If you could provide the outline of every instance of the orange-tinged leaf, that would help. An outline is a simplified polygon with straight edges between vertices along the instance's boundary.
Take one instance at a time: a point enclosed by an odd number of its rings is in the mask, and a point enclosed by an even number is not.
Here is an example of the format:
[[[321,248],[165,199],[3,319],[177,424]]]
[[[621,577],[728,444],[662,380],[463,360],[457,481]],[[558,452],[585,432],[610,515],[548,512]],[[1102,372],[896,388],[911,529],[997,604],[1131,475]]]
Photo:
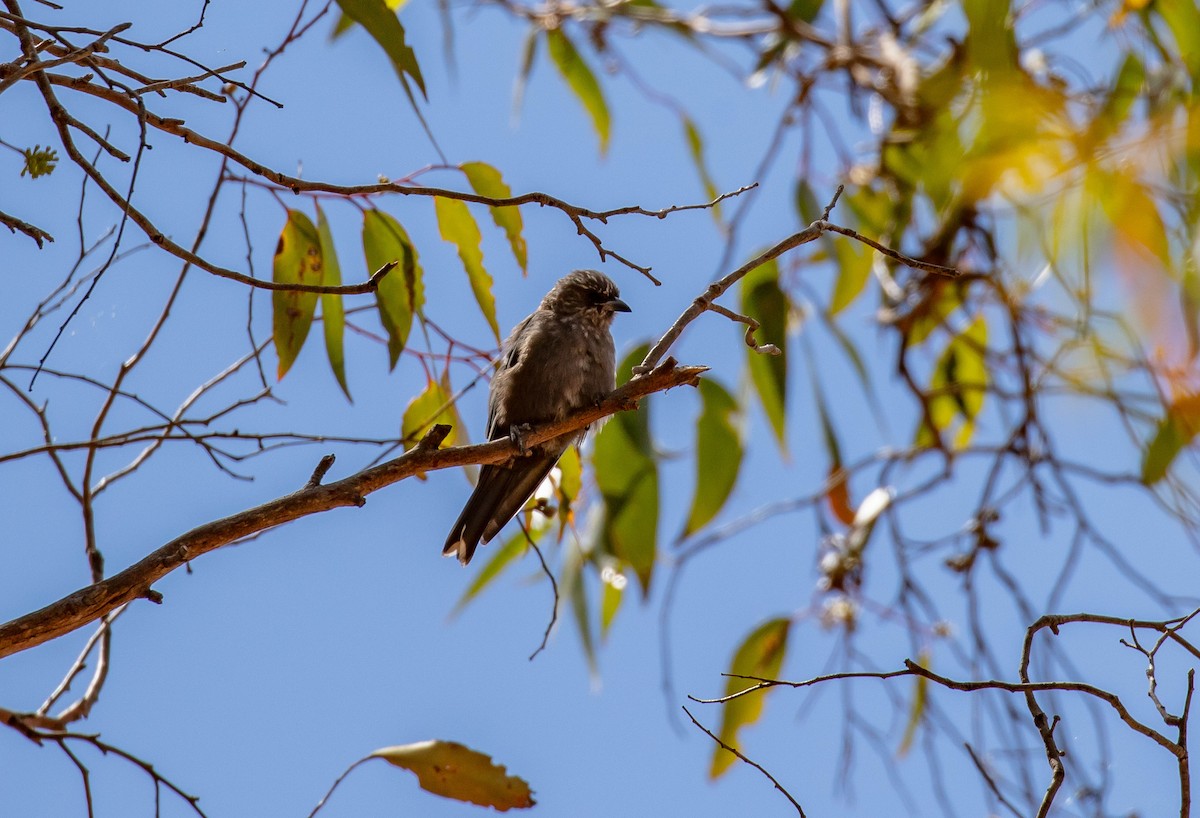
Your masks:
[[[766,621],[753,631],[738,648],[733,658],[730,674],[772,679],[778,677],[786,651],[791,621],[785,617]],[[761,715],[767,688],[729,701],[724,706],[719,737],[726,745],[738,747],[737,735],[742,728],[757,721]],[[735,759],[734,755],[721,747],[716,747],[710,769],[710,778],[716,778],[725,772]],[[725,695],[731,695],[754,685],[755,681],[731,676],[726,682]]]
[[[1178,398],[1168,407],[1166,415],[1160,423],[1143,456],[1141,480],[1147,485],[1151,485],[1164,478],[1178,454],[1191,443],[1200,431],[1200,394],[1187,394]]]
[[[848,476],[845,470],[839,467],[831,467],[827,479],[828,488],[826,496],[830,508],[835,517],[845,525],[851,525],[855,518],[855,508],[851,505],[848,487]]]
[[[416,774],[420,786],[429,792],[456,800],[505,811],[514,808],[529,808],[535,804],[529,784],[519,777],[508,775],[504,766],[494,763],[491,757],[456,742],[435,740],[382,748],[371,753],[371,757],[384,759],[391,764]]]
[[[304,213],[289,209],[288,217],[279,239],[273,259],[273,281],[282,284],[321,285],[324,278],[320,238],[317,229]],[[273,290],[272,295],[274,341],[279,361],[277,377],[282,378],[295,361],[310,329],[318,298],[316,293],[281,290]]]

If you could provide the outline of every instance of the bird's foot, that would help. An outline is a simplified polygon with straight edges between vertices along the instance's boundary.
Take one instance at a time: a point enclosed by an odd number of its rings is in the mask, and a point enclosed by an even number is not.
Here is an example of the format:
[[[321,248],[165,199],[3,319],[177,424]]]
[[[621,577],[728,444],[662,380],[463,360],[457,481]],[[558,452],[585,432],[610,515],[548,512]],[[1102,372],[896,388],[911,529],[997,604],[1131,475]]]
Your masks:
[[[529,454],[529,450],[525,442],[525,434],[531,431],[532,427],[528,422],[510,427],[509,434],[510,440],[517,446],[520,456],[524,457]]]

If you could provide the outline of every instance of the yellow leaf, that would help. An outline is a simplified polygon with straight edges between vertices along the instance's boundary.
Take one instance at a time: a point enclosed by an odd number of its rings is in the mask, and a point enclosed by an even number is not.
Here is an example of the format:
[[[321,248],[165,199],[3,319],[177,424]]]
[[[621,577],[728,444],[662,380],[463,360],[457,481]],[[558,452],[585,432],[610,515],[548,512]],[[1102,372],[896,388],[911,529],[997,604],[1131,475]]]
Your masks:
[[[754,630],[739,647],[732,661],[731,674],[761,678],[776,678],[782,665],[791,623],[789,619],[780,618],[767,621]],[[733,699],[725,704],[719,737],[725,744],[737,747],[737,734],[743,727],[756,721],[761,715],[767,690],[762,690]],[[736,758],[722,747],[716,747],[709,774],[714,779],[724,773]],[[730,695],[755,685],[753,680],[731,676],[726,683],[725,695]]]
[[[304,213],[289,209],[287,221],[279,238],[273,260],[273,281],[282,284],[321,285],[324,277],[321,246],[316,227]],[[316,293],[282,290],[274,290],[272,294],[274,342],[279,359],[277,377],[282,378],[296,359],[310,329],[318,298]]]
[[[507,775],[505,767],[494,763],[490,757],[456,742],[434,740],[399,746],[382,748],[372,753],[370,757],[381,758],[396,766],[410,771],[417,775],[419,784],[423,789],[441,796],[503,811],[513,808],[529,808],[535,804],[529,784],[519,777]]]

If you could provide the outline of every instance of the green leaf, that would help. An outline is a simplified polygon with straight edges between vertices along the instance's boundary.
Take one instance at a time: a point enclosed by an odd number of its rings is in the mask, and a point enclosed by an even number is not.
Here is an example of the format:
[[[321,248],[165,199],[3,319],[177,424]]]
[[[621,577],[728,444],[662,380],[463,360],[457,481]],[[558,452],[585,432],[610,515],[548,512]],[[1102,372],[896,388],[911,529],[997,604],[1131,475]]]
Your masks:
[[[323,294],[320,296],[327,356],[334,374],[347,399],[352,401],[346,379],[344,361],[344,311],[341,294]],[[329,225],[322,208],[318,203],[316,207],[317,217],[317,229],[323,264],[324,274],[322,283],[328,286],[340,286],[342,282],[339,263],[337,258]]]
[[[826,496],[830,509],[838,520],[847,525],[851,525],[855,513],[850,504],[848,474],[844,471],[840,444],[820,378],[818,374],[820,370],[809,336],[805,335],[802,340],[810,375],[811,390],[816,404],[824,444],[829,462],[826,483],[827,487]]]
[[[557,515],[559,522],[558,539],[560,543],[564,534],[574,518],[572,505],[582,486],[582,463],[580,454],[577,446],[570,446],[557,463],[558,477],[556,488],[558,503]]]
[[[621,413],[609,420],[597,435],[592,458],[596,480],[604,503],[601,542],[605,550],[628,563],[639,578],[644,596],[648,595],[657,551],[656,541],[659,500],[657,465],[652,455],[653,447],[649,429],[649,400],[643,400],[639,410]],[[632,367],[643,359],[648,351],[648,345],[642,345],[628,354],[618,369],[618,383],[628,380]]]
[[[814,192],[807,179],[801,178],[797,182],[794,192],[794,204],[801,221],[807,225],[819,219],[823,214],[823,209],[818,203]]]
[[[341,12],[330,36],[330,40],[335,40],[355,25],[355,21],[344,12]],[[407,0],[384,0],[385,5],[394,12],[398,12],[407,2]]]
[[[782,452],[787,455],[786,434],[786,403],[787,361],[786,342],[789,301],[779,285],[779,270],[776,261],[772,260],[750,271],[742,280],[740,286],[740,311],[762,324],[754,336],[760,345],[774,344],[781,352],[775,356],[763,354],[747,347],[748,365],[751,380]]]
[[[957,339],[957,382],[960,388],[955,394],[956,404],[963,417],[973,421],[982,409],[988,383],[988,375],[985,355],[987,347],[988,334],[986,321],[980,314]]]
[[[787,9],[787,16],[794,20],[799,20],[805,23],[812,23],[820,13],[824,0],[791,0]]]
[[[696,125],[692,119],[684,115],[682,121],[689,152],[703,187],[705,195],[710,201],[717,199],[719,195],[719,191],[704,159],[704,149],[702,137]],[[714,220],[719,223],[721,219],[721,206],[718,202],[711,209]]]
[[[1005,79],[1016,71],[1018,50],[1011,22],[1010,0],[964,0],[962,5],[968,21],[969,31],[966,50],[972,63],[980,70]]]
[[[1190,441],[1191,437],[1169,413],[1160,423],[1143,456],[1141,480],[1147,485],[1152,485],[1164,478],[1175,458]]]
[[[321,285],[324,278],[320,240],[316,229],[309,218],[300,211],[288,210],[288,217],[277,244],[273,260],[273,282],[283,284]],[[312,323],[318,298],[317,293],[275,290],[272,293],[274,341],[279,361],[277,377],[281,379],[291,367],[304,343]]]
[[[916,736],[916,732],[924,718],[928,699],[928,679],[924,676],[916,676],[913,697],[909,712],[909,716],[903,736],[897,752],[900,757],[904,757],[909,751]],[[924,651],[917,657],[917,664],[924,668],[928,668],[930,660],[929,652]]]
[[[376,299],[382,323],[387,333],[390,366],[394,367],[407,341],[414,315],[419,315],[424,305],[424,292],[422,274],[415,250],[402,226],[390,215],[374,209],[364,212],[363,233],[364,253],[368,268],[372,272],[389,263],[396,262],[399,266],[381,279],[376,295]]]
[[[833,256],[838,271],[827,314],[832,317],[854,301],[864,290],[870,275],[873,258],[870,248],[856,241],[841,237],[826,234],[821,237],[822,246]],[[802,222],[811,223],[821,218],[823,210],[808,182],[802,179],[797,184],[795,191],[795,205]]]
[[[606,565],[601,570],[601,580],[602,588],[601,595],[600,626],[601,640],[606,639],[623,599],[623,593],[627,585],[627,579],[617,565]]]
[[[526,552],[528,541],[524,530],[519,529],[497,549],[488,549],[492,552],[483,567],[471,582],[458,601],[451,613],[452,617],[457,615],[510,565]],[[540,538],[542,530],[534,529],[529,532],[535,542]]]
[[[680,540],[699,530],[715,517],[729,497],[737,478],[743,455],[743,449],[736,423],[739,412],[738,404],[725,388],[713,380],[704,377],[698,386],[703,408],[696,424],[696,487],[690,510]]]
[[[879,239],[886,238],[888,244],[896,245],[902,240],[905,228],[909,225],[912,215],[914,191],[901,185],[899,191],[894,184],[878,182],[878,188],[866,185],[857,188],[842,197],[839,201],[839,207],[844,206],[853,214],[859,231]]]
[[[1145,67],[1135,53],[1128,53],[1119,70],[1104,104],[1091,124],[1087,135],[1096,142],[1100,142],[1118,133],[1126,123],[1131,108],[1141,92],[1146,80]]]
[[[470,162],[459,165],[475,193],[494,199],[512,198],[512,192],[497,169],[483,162]],[[515,258],[523,273],[527,273],[527,247],[523,234],[523,222],[519,208],[515,206],[508,207],[489,207],[493,222],[505,232]]]
[[[591,675],[595,677],[598,672],[595,647],[589,615],[586,587],[583,575],[584,555],[581,549],[573,545],[565,548],[561,575],[559,579],[560,592],[564,600],[569,603],[580,634],[581,643]]]
[[[411,400],[405,410],[402,421],[401,436],[407,450],[413,448],[425,433],[435,424],[446,424],[452,427],[444,442],[446,446],[457,445],[460,424],[452,398],[452,394],[445,384],[430,379],[422,392]]]
[[[538,44],[540,40],[541,28],[535,24],[527,32],[523,42],[521,62],[513,85],[513,118],[516,119],[522,106],[525,91],[536,57]]]
[[[1167,26],[1175,41],[1179,58],[1187,67],[1194,84],[1200,81],[1200,10],[1197,6],[1195,0],[1156,0],[1151,7],[1151,11],[1159,16]]]
[[[930,397],[929,402],[933,424],[939,432],[947,430],[958,416],[963,422],[955,441],[956,448],[964,448],[969,443],[974,431],[974,422],[983,405],[988,381],[986,362],[987,327],[983,316],[977,316],[970,326],[948,343],[936,364],[929,388]],[[934,446],[933,433],[922,420],[916,442],[918,446]]]
[[[862,293],[871,274],[872,252],[870,248],[856,241],[846,238],[834,241],[834,249],[838,272],[829,309],[830,315],[835,315],[851,303]]]
[[[492,290],[493,280],[484,267],[481,246],[482,238],[477,224],[465,203],[456,199],[435,197],[435,210],[442,239],[455,245],[459,256],[467,273],[471,288],[479,307],[498,341],[500,336],[496,315],[495,302]]]
[[[599,83],[572,43],[561,29],[552,29],[547,32],[547,42],[549,55],[561,75],[589,114],[600,142],[600,154],[606,153],[610,139],[610,117],[609,110]]]
[[[490,757],[455,742],[437,740],[377,749],[369,757],[383,759],[393,765],[417,774],[419,785],[427,791],[445,797],[503,811],[514,808],[529,808],[535,804],[529,784],[519,777],[507,775],[505,767],[494,763]]]
[[[753,631],[738,648],[733,658],[730,674],[772,679],[778,677],[785,654],[791,621],[786,618],[777,618],[765,622]],[[731,700],[724,704],[721,728],[718,734],[723,743],[738,747],[737,735],[742,728],[757,721],[763,711],[766,689]],[[709,774],[712,780],[722,775],[735,760],[735,755],[718,746],[714,753]],[[731,677],[726,682],[725,695],[731,695],[754,685],[753,680]]]
[[[57,151],[49,147],[43,149],[40,145],[36,145],[32,148],[20,149],[24,159],[24,164],[19,176],[24,177],[27,173],[31,179],[35,179],[52,174],[58,163]]]
[[[825,326],[837,342],[850,362],[861,384],[871,410],[881,428],[886,427],[883,419],[885,415],[872,381],[863,361],[862,357],[852,340],[835,321],[829,320],[828,316],[823,315]]]
[[[405,31],[396,14],[385,0],[336,0],[344,14],[363,26],[388,55],[404,87],[408,90],[406,75],[414,81],[424,97],[428,98],[424,82],[414,51],[406,42]]]
[[[927,293],[906,317],[906,342],[910,348],[918,346],[926,340],[936,328],[942,325],[950,314],[961,305],[962,289],[954,283],[939,279],[931,284]]]
[[[1200,395],[1188,395],[1178,400],[1168,407],[1167,413],[1159,424],[1143,456],[1141,479],[1147,485],[1152,485],[1165,477],[1170,467],[1180,452],[1190,444],[1200,430]]]

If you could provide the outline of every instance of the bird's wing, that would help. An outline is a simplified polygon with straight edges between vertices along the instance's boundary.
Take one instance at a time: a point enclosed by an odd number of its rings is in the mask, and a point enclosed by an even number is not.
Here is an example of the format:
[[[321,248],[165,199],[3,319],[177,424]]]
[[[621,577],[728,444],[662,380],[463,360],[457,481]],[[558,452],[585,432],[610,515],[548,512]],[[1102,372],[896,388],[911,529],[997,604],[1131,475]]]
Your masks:
[[[493,377],[493,381],[489,396],[487,423],[485,433],[489,441],[508,436],[507,419],[503,417],[499,405],[502,396],[507,390],[498,387],[507,377],[507,373],[518,366],[524,353],[524,343],[526,331],[535,315],[531,314],[515,327],[507,339]]]

